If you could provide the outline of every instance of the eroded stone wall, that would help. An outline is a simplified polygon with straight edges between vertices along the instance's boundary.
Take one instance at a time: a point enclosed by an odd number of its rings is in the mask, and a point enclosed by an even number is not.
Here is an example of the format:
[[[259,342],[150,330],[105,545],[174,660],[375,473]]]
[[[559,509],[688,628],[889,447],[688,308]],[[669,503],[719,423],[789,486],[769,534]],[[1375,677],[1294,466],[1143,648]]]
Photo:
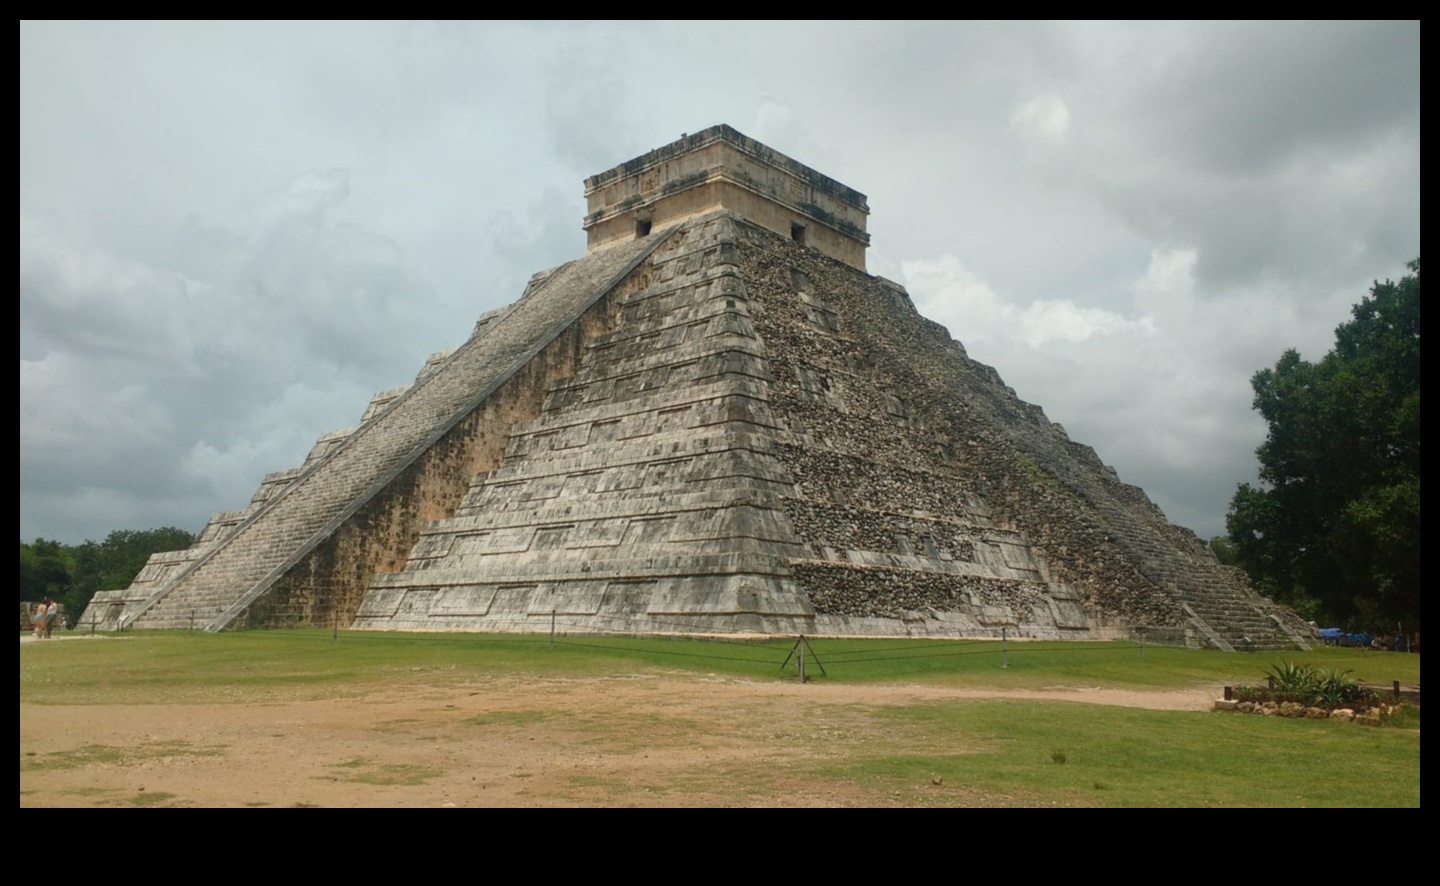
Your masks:
[[[452,354],[438,358],[411,387],[298,475],[230,533],[143,602],[126,608],[126,619],[141,627],[178,627],[194,619],[213,630],[239,623],[272,623],[316,613],[315,594],[327,595],[326,614],[351,605],[367,569],[392,567],[403,555],[417,523],[440,516],[456,494],[442,490],[464,484],[483,456],[455,454],[488,436],[498,440],[499,430],[442,440],[490,399],[501,412],[528,398],[496,396],[508,382],[532,376],[539,391],[527,396],[532,404],[555,374],[574,367],[562,358],[565,337],[599,298],[633,271],[664,237],[592,255],[537,277],[520,300],[478,324],[475,334]],[[289,608],[263,599],[289,580],[311,592],[276,597],[298,602]],[[423,479],[424,467],[431,458],[440,467],[436,480]],[[376,538],[362,538],[367,522]],[[393,499],[385,494],[398,481]],[[354,531],[340,531],[354,519]],[[546,351],[558,340],[560,351]],[[544,354],[556,360],[551,370]]]
[[[834,286],[855,286],[855,298],[879,300],[879,310],[905,310],[909,302],[897,288],[855,272],[830,278],[838,263],[795,247],[812,271],[793,264],[772,236],[724,214],[683,226],[675,253],[652,256],[652,286],[625,299],[615,330],[596,339],[574,379],[555,381],[541,417],[515,429],[501,466],[477,478],[452,518],[425,529],[403,572],[376,576],[357,621],[374,628],[526,630],[556,614],[560,629],[713,632],[747,630],[904,635],[1105,636],[1071,588],[1055,579],[1025,533],[993,512],[978,489],[968,452],[931,421],[933,393],[896,377],[887,356],[848,333],[847,305],[829,301]],[[911,310],[904,321],[930,331]]]
[[[444,630],[543,630],[556,618],[560,630],[696,632],[745,630],[794,631],[809,625],[810,607],[794,590],[788,563],[799,552],[778,501],[794,484],[774,463],[772,437],[775,420],[768,403],[769,371],[749,320],[743,281],[734,266],[734,221],[725,214],[694,220],[674,235],[673,246],[650,256],[649,286],[623,294],[615,330],[593,339],[575,377],[554,382],[540,417],[515,428],[500,467],[477,478],[452,518],[425,529],[403,572],[376,576],[356,623],[363,627]]]
[[[1141,625],[1170,639],[1188,631],[1192,640],[1290,646],[1293,640],[1247,589],[1236,587],[1188,530],[1173,526],[1139,488],[1123,483],[1089,447],[1072,440],[1037,407],[1021,401],[992,368],[973,361],[943,327],[918,315],[902,288],[816,254],[759,227],[741,224],[740,255],[756,330],[767,346],[774,381],[770,399],[784,426],[778,454],[797,480],[797,499],[784,505],[816,564],[801,565],[797,573],[821,613],[877,615],[959,599],[973,587],[990,587],[990,603],[1011,598],[1021,619],[1038,581],[1084,605],[1093,623]],[[1036,576],[1015,578],[1013,589],[954,573],[969,560],[1009,567],[995,550],[1032,552]],[[945,573],[943,580],[872,572],[886,558],[904,557],[914,571]],[[985,536],[1012,531],[1022,542],[989,547]]]
[[[293,624],[350,625],[373,575],[400,571],[426,524],[453,516],[476,474],[492,471],[501,463],[512,428],[536,418],[553,382],[574,375],[587,342],[607,330],[613,321],[614,301],[609,297],[594,306],[476,409],[454,426],[277,582],[273,590],[250,607],[240,627],[279,627]]]

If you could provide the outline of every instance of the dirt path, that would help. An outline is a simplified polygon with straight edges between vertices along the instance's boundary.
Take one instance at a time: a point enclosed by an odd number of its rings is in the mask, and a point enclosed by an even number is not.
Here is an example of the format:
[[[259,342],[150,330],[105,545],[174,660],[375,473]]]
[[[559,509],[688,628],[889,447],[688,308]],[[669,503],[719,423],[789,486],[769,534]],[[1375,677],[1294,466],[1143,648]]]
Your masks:
[[[290,806],[857,805],[884,802],[859,790],[805,774],[807,765],[888,739],[883,722],[869,714],[877,707],[952,699],[1011,698],[1050,699],[1168,710],[1207,710],[1216,694],[1210,689],[1148,692],[1077,688],[1012,693],[924,686],[830,685],[754,682],[689,674],[645,675],[582,679],[501,678],[446,686],[389,687],[358,698],[274,703],[143,705],[20,705],[20,806]]]

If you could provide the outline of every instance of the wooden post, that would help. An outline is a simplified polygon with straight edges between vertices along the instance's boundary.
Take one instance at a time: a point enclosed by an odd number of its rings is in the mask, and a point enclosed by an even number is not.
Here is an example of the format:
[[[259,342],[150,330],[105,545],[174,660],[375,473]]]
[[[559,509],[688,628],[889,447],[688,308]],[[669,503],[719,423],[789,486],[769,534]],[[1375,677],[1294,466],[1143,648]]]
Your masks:
[[[1002,626],[1002,669],[1008,669],[1008,642],[1007,629]]]

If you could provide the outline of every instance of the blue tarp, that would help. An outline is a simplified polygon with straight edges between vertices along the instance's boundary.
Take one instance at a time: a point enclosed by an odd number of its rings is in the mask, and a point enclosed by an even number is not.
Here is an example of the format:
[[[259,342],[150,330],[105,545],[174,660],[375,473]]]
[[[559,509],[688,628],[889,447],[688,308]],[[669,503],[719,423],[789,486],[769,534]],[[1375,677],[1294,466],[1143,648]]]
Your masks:
[[[1332,642],[1337,645],[1356,646],[1369,646],[1373,642],[1371,635],[1364,633],[1348,633],[1338,628],[1321,628],[1319,633],[1322,640]]]

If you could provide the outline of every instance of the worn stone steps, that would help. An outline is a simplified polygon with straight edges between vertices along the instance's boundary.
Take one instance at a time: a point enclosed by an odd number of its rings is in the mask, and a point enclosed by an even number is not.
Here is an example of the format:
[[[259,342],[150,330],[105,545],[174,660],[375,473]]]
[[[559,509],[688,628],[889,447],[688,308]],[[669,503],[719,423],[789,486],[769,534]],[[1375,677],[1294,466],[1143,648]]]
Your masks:
[[[164,592],[126,616],[138,627],[181,627],[189,623],[193,613],[212,629],[222,627],[325,534],[327,527],[362,505],[373,491],[447,426],[460,418],[553,336],[596,295],[596,287],[612,280],[661,242],[657,239],[614,247],[557,269],[522,299],[491,320],[470,340],[351,436],[327,458],[308,469],[290,486]]]

